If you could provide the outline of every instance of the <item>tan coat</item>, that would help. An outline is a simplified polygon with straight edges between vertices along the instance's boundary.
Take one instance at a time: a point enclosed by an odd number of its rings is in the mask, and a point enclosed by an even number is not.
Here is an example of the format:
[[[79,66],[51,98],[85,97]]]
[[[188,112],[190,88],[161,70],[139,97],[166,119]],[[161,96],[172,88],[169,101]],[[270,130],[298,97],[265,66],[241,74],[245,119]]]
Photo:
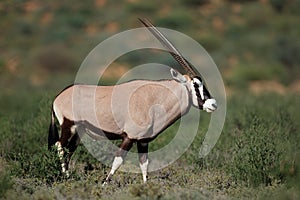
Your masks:
[[[63,123],[64,118],[78,123],[85,122],[100,130],[120,135],[125,132],[130,139],[146,139],[154,137],[170,125],[188,111],[191,105],[190,100],[188,84],[183,84],[174,80],[153,81],[137,80],[113,86],[75,85],[68,88],[57,96],[53,104],[54,111],[60,124]],[[91,130],[95,133],[97,131]]]

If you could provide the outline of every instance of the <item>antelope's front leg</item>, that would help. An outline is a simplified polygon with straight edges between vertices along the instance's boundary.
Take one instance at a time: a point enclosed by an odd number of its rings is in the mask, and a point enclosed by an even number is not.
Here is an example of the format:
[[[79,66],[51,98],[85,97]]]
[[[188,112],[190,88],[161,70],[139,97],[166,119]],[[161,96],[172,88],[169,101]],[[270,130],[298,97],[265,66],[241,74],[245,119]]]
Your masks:
[[[138,153],[139,155],[140,166],[142,173],[143,178],[143,182],[146,183],[147,179],[147,173],[149,161],[148,160],[148,143],[137,142]]]
[[[126,156],[128,152],[131,148],[133,144],[133,141],[126,136],[127,137],[124,137],[120,146],[120,147],[116,153],[112,166],[111,170],[107,177],[102,185],[103,186],[107,184],[111,179],[116,170],[118,169],[123,162],[123,161]]]

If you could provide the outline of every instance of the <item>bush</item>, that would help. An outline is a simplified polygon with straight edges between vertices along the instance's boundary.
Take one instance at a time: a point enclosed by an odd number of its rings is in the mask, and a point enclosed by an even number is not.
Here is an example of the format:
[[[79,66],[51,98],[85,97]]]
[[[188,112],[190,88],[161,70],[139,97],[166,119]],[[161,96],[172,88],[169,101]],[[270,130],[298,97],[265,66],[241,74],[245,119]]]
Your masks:
[[[45,145],[39,149],[37,153],[33,154],[29,154],[24,152],[17,155],[13,165],[12,166],[12,175],[23,178],[35,178],[50,184],[50,183],[62,181],[65,178],[61,172],[60,163],[59,157],[57,156],[56,152],[52,152],[48,151],[47,147]]]
[[[0,125],[2,129],[2,133],[0,139],[0,152],[2,157],[5,158],[9,165],[11,165],[10,172],[11,170],[11,175],[24,178],[37,178],[51,182],[55,180],[60,180],[60,163],[57,155],[47,151],[47,133],[50,116],[50,103],[48,98],[40,100],[39,108],[35,111],[28,116],[27,120],[23,120],[14,118],[2,117],[0,121]]]
[[[244,181],[249,185],[253,186],[257,186],[261,184],[269,185],[276,180],[280,178],[280,159],[283,152],[280,150],[278,150],[278,146],[277,141],[273,139],[277,135],[273,132],[276,130],[271,130],[267,127],[265,127],[261,121],[255,116],[249,128],[249,129],[241,132],[239,137],[236,141],[234,151],[235,156],[233,160],[234,168],[233,174],[236,179]]]
[[[297,148],[298,135],[296,133],[295,125],[288,107],[285,106],[289,104],[289,100],[285,100],[282,102],[270,101],[270,96],[268,95],[255,102],[264,102],[262,103],[255,103],[256,107],[249,105],[248,104],[241,115],[234,117],[234,123],[236,126],[234,133],[234,146],[232,152],[232,161],[230,164],[230,172],[236,180],[246,182],[247,186],[271,185],[278,182],[286,181],[289,175],[288,175],[287,171],[295,167],[295,152]],[[296,172],[292,172],[294,177]],[[272,111],[274,108],[277,112]],[[267,106],[266,102],[270,102]]]

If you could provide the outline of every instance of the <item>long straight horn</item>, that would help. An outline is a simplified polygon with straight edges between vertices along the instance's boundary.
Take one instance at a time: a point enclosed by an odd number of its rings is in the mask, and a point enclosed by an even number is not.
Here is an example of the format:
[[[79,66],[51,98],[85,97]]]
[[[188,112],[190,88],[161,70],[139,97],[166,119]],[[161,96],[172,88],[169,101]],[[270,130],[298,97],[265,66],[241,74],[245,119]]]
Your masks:
[[[167,48],[169,52],[173,57],[184,69],[188,74],[192,76],[192,77],[197,76],[197,74],[191,66],[191,65],[181,54],[167,38],[153,25],[150,21],[146,19],[142,19],[138,18],[148,29],[161,43],[165,48]]]

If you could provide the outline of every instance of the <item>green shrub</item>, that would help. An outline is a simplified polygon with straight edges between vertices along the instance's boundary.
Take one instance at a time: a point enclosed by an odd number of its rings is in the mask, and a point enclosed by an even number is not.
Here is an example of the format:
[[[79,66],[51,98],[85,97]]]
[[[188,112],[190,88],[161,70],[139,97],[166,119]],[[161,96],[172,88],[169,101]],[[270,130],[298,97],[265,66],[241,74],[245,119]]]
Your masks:
[[[261,184],[269,185],[277,179],[280,179],[280,159],[283,152],[277,149],[278,147],[274,138],[277,134],[273,134],[274,130],[265,127],[259,119],[255,117],[251,123],[252,125],[248,130],[242,131],[240,137],[236,141],[234,151],[235,156],[233,162],[235,168],[233,174],[236,179],[245,181],[249,185],[253,186],[257,186]]]
[[[292,108],[288,98],[280,102],[274,100],[274,96],[266,95],[255,100],[256,104],[247,104],[241,114],[234,116],[233,123],[235,124],[234,133],[234,146],[232,150],[232,162],[228,162],[230,171],[236,180],[246,182],[248,186],[271,185],[279,181],[279,182],[286,181],[289,175],[286,171],[295,167],[295,154],[297,147],[297,142],[299,137],[296,133],[295,122],[292,118],[291,112],[288,108]]]
[[[47,147],[45,145],[39,149],[35,154],[22,153],[18,153],[12,165],[12,169],[11,171],[12,175],[23,178],[29,178],[33,179],[34,178],[45,181],[47,183],[51,183],[60,181],[64,179],[65,178],[61,172],[60,163],[59,157],[58,157],[56,153],[48,151]]]
[[[33,110],[26,120],[20,115],[21,119],[16,118],[2,117],[0,123],[2,129],[0,141],[0,151],[1,155],[11,166],[10,170],[12,175],[24,178],[37,178],[45,180],[49,182],[56,180],[60,180],[60,164],[57,155],[47,151],[46,145],[47,145],[47,133],[50,116],[50,107],[49,97],[44,97],[38,105],[38,109]]]

